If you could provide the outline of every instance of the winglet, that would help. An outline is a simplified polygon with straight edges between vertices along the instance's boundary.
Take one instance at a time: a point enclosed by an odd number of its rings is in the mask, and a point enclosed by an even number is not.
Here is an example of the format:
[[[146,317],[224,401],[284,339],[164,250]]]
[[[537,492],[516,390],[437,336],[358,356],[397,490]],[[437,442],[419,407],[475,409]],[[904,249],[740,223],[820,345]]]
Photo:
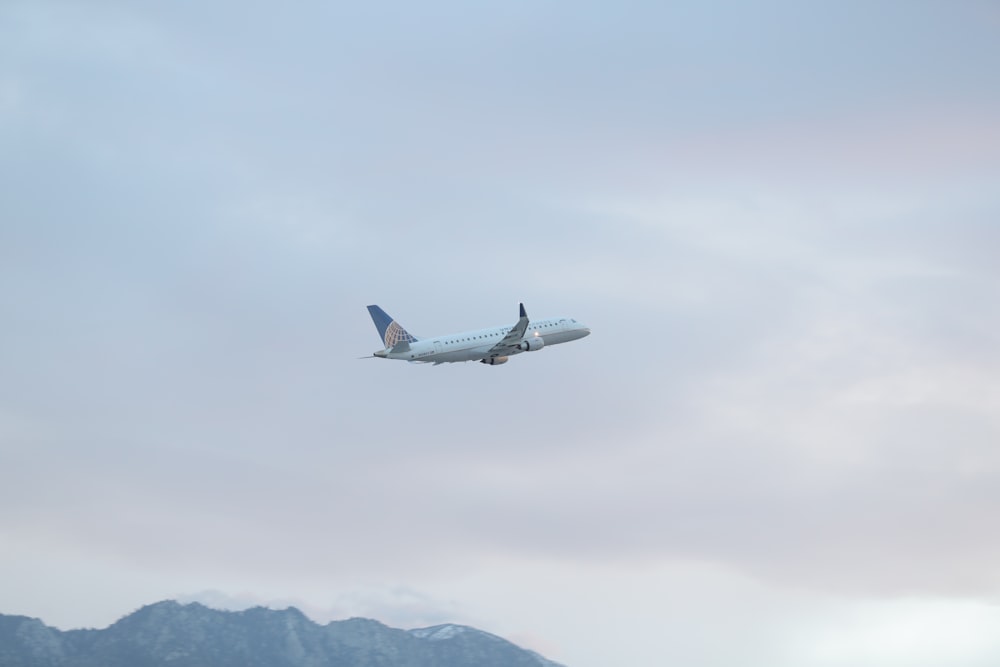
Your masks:
[[[522,318],[527,317],[524,305],[523,303],[520,303],[520,315],[518,315]]]

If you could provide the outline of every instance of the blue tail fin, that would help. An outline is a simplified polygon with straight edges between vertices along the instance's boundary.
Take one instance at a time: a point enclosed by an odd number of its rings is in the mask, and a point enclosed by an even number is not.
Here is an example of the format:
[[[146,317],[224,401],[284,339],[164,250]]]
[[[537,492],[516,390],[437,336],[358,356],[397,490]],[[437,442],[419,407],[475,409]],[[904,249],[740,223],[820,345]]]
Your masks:
[[[369,305],[367,307],[371,317],[386,348],[390,348],[401,342],[413,342],[418,339],[409,333],[377,305]]]

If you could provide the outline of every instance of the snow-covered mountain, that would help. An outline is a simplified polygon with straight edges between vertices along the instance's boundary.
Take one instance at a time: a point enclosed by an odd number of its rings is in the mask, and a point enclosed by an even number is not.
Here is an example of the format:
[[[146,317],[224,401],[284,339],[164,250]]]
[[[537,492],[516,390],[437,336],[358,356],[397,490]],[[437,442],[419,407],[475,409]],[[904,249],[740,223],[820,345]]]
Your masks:
[[[407,631],[388,627],[374,620],[358,618],[318,625],[296,609],[273,610],[259,607],[241,611],[220,611],[195,603],[183,605],[171,600],[141,608],[102,630],[60,630],[45,625],[41,620],[20,616],[0,615],[0,667],[395,667],[560,667],[559,665],[492,634],[465,626],[448,624]]]

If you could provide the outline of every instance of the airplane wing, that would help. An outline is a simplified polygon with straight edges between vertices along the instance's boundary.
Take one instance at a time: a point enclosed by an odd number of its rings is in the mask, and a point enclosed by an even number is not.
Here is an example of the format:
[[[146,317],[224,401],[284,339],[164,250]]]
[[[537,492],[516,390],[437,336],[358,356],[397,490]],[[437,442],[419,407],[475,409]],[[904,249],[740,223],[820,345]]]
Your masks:
[[[520,303],[520,316],[518,321],[499,343],[488,351],[488,357],[504,356],[513,352],[524,337],[529,323],[523,303]]]

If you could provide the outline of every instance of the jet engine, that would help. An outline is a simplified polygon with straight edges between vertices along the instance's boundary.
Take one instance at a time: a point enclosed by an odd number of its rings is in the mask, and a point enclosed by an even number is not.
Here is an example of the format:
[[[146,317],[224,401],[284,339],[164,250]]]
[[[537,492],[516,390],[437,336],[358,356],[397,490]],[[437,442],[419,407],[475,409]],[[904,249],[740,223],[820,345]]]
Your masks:
[[[492,357],[481,360],[481,363],[488,365],[500,365],[506,363],[510,357],[504,356],[500,356],[498,357]]]
[[[533,336],[524,340],[518,344],[517,349],[524,351],[536,351],[542,349],[545,343],[543,338],[539,336]]]

